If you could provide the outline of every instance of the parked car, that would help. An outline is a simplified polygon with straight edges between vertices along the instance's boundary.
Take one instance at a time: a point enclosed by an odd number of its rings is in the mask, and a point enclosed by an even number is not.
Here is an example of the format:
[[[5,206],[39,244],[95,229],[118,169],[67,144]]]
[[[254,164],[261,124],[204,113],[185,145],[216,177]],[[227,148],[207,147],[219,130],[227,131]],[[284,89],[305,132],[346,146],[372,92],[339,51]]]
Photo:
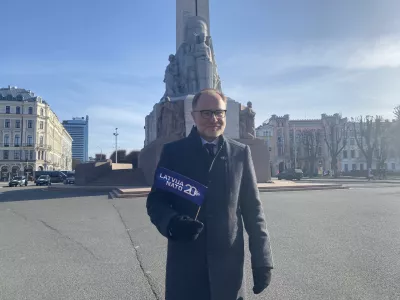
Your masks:
[[[69,176],[64,180],[64,184],[74,184],[75,182],[75,177],[73,176]]]
[[[303,177],[303,171],[300,169],[287,169],[278,174],[278,180],[286,179],[287,180],[301,180]]]
[[[35,171],[35,175],[36,181],[40,176],[45,175],[46,175],[50,176],[52,184],[53,183],[59,183],[64,181],[67,176],[62,172],[60,171]]]
[[[20,186],[27,186],[28,182],[25,176],[15,176],[10,180],[9,185],[9,187]]]
[[[36,181],[36,186],[42,185],[46,185],[50,186],[51,184],[51,179],[49,175],[42,175],[38,177]]]

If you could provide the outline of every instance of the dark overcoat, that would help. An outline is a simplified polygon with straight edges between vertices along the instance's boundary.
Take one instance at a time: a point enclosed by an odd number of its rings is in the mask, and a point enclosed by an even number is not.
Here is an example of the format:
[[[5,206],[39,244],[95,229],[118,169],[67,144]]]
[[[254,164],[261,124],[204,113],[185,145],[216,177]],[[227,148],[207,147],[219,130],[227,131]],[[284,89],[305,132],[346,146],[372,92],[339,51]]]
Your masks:
[[[165,297],[166,300],[232,300],[245,299],[244,256],[244,239],[243,224],[249,236],[249,245],[252,267],[273,267],[272,255],[270,245],[270,241],[262,205],[259,196],[254,168],[249,147],[231,139],[221,136],[219,142],[217,154],[213,160],[203,146],[195,126],[189,136],[180,140],[164,145],[158,165],[179,173],[197,181],[208,187],[205,200],[199,214],[198,218],[205,226],[198,239],[192,242],[180,242],[170,239],[168,231],[168,225],[171,218],[178,214],[183,214],[194,218],[198,209],[197,205],[174,194],[153,187],[147,199],[147,210],[151,220],[161,234],[168,238]]]

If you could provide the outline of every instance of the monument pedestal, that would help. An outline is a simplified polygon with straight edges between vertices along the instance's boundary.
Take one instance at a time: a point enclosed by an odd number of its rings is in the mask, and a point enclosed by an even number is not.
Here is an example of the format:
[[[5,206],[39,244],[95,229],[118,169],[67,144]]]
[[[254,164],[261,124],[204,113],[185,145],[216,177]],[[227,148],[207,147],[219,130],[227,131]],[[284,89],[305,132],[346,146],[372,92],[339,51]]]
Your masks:
[[[140,169],[142,169],[144,176],[145,182],[150,186],[153,184],[155,171],[163,148],[164,144],[180,139],[180,137],[176,136],[169,136],[171,137],[161,138],[157,139],[146,146],[140,151],[138,164]]]
[[[160,138],[154,141],[142,149],[139,155],[139,167],[142,169],[147,185],[153,185],[154,175],[164,144],[180,139],[178,136],[172,136],[165,138]],[[258,183],[265,183],[271,181],[271,173],[269,149],[267,145],[265,145],[264,141],[259,139],[235,139],[239,142],[248,145],[250,148],[254,166]]]
[[[257,183],[265,183],[271,181],[271,176],[270,157],[269,148],[262,139],[235,139],[239,142],[248,145],[250,148],[257,179]]]

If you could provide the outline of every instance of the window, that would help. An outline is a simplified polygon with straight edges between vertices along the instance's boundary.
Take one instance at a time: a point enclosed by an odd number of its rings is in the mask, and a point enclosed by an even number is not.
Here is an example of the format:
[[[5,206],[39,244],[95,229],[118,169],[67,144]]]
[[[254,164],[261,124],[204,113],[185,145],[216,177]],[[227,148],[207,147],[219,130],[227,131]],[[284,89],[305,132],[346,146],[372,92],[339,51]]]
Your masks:
[[[14,146],[19,146],[20,144],[20,136],[18,135],[16,135],[14,139]]]
[[[349,171],[348,166],[348,164],[345,164],[344,166],[345,172],[348,172]]]
[[[3,158],[5,159],[9,159],[9,150],[4,150],[3,153]]]
[[[318,156],[322,156],[322,147],[318,147]]]
[[[41,121],[40,124],[40,129],[43,129],[43,121]]]
[[[5,146],[9,146],[9,135],[5,135],[4,138],[4,144]]]
[[[344,150],[343,153],[343,158],[346,159],[348,158],[348,154],[347,150]]]
[[[5,128],[10,128],[10,119],[5,119]]]
[[[6,114],[10,114],[10,106],[6,106]]]
[[[15,160],[19,160],[20,158],[20,152],[18,151],[14,151],[14,158]]]
[[[356,164],[352,164],[352,170],[357,170],[357,168]]]
[[[33,114],[33,108],[31,107],[29,107],[28,112],[28,114]]]
[[[27,144],[28,146],[32,146],[33,144],[33,140],[32,136],[28,136],[27,139]]]
[[[25,150],[24,155],[25,160],[28,160],[29,155],[29,151],[27,150]]]
[[[21,109],[18,105],[16,108],[16,114],[21,114]]]
[[[28,128],[32,128],[33,123],[32,120],[28,120],[27,122],[27,126]]]
[[[364,169],[364,164],[362,162],[360,165],[360,170],[363,171]]]
[[[32,150],[30,150],[30,155],[29,159],[32,160],[34,159],[34,151]]]
[[[351,158],[355,158],[355,150],[351,150]]]
[[[40,146],[43,146],[43,136],[40,136]]]
[[[392,163],[391,166],[392,170],[395,170],[396,168],[396,167],[395,163]]]
[[[40,113],[41,117],[42,116],[44,115],[44,111],[43,108],[41,108]]]
[[[353,146],[355,145],[355,140],[356,139],[352,138],[350,140],[350,145]]]
[[[20,120],[16,120],[15,127],[16,128],[20,128]]]

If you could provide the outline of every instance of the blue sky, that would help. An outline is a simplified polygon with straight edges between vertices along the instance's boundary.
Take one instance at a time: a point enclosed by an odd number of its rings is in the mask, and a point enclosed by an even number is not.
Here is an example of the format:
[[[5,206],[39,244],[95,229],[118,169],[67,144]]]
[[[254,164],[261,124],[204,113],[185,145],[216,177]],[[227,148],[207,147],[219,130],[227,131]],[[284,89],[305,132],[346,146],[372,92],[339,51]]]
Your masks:
[[[392,118],[392,108],[400,103],[400,0],[250,0],[244,1],[210,0],[211,18],[210,24],[223,91],[230,97],[244,104],[251,100],[256,113],[256,126],[274,114],[280,115],[289,114],[291,118],[319,118],[322,113],[332,114],[338,112],[349,117],[368,114]],[[61,120],[88,114],[90,118],[90,156],[101,150],[109,155],[113,149],[113,130],[118,126],[120,147],[129,150],[142,148],[144,139],[144,119],[164,92],[163,77],[169,54],[175,52],[175,0],[154,0],[150,1],[122,0],[113,1],[95,0],[78,1],[30,0],[3,0],[1,6],[0,87],[13,85],[31,90],[46,99]]]

